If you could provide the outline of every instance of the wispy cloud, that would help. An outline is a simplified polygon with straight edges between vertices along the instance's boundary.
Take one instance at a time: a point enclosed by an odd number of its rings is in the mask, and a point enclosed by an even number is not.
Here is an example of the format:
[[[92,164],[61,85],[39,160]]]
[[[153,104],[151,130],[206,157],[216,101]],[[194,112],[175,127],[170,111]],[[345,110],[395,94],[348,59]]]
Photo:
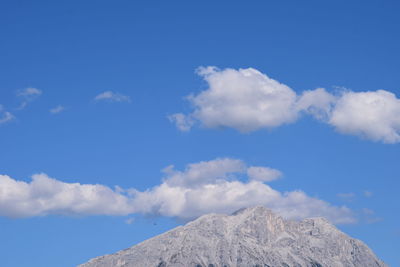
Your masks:
[[[226,127],[233,128],[241,132],[250,132],[265,128],[274,128],[286,124],[295,122],[302,115],[307,114],[313,116],[319,121],[326,123],[334,127],[338,133],[354,135],[371,140],[386,143],[400,143],[400,99],[393,93],[383,90],[360,92],[355,92],[346,89],[342,89],[334,94],[328,92],[323,88],[305,91],[301,94],[297,94],[294,90],[253,68],[241,69],[227,69],[221,70],[215,67],[201,67],[197,72],[208,84],[208,89],[196,94],[192,94],[187,98],[193,107],[193,111],[188,114],[177,113],[168,117],[181,131],[188,131],[196,122],[208,128],[222,128]]]
[[[168,118],[171,122],[175,123],[177,128],[181,131],[186,132],[190,131],[190,130],[194,123],[194,120],[190,117],[192,116],[185,115],[181,113],[178,113],[170,115],[169,114]]]
[[[1,115],[0,120],[0,124],[2,124],[13,120],[14,119],[15,119],[14,115],[9,112],[3,112],[2,114],[0,113]]]
[[[12,217],[23,217],[40,216],[53,214],[76,215],[125,215],[137,213],[141,214],[166,216],[189,220],[210,212],[230,213],[240,208],[257,205],[263,205],[289,219],[301,219],[306,217],[323,216],[335,223],[354,223],[355,219],[352,211],[344,206],[334,206],[324,201],[310,196],[299,190],[287,192],[279,192],[260,180],[265,180],[266,172],[257,170],[255,177],[246,175],[252,167],[248,167],[242,160],[223,158],[190,164],[182,171],[178,171],[172,166],[167,167],[164,171],[165,176],[160,184],[144,191],[139,191],[135,189],[123,189],[118,187],[114,190],[104,185],[92,184],[66,183],[49,177],[44,174],[37,174],[33,176],[31,182],[18,181],[6,175],[0,175],[0,215]]]
[[[13,114],[7,111],[5,111],[3,106],[1,104],[0,107],[0,124],[6,123],[11,121],[15,119],[15,118]]]
[[[49,112],[53,114],[57,114],[65,110],[65,107],[61,105],[59,105],[49,110]]]
[[[129,224],[133,224],[135,222],[135,218],[129,218],[125,220],[125,223],[131,225]]]
[[[130,97],[122,94],[110,91],[106,91],[102,93],[101,93],[94,98],[95,101],[102,101],[119,102],[131,102],[131,101]]]
[[[363,215],[364,218],[363,218],[365,222],[370,224],[379,222],[383,220],[381,217],[377,217],[375,214],[375,211],[372,210],[367,208],[363,208],[361,211]]]
[[[25,108],[28,104],[36,99],[41,95],[42,95],[42,91],[36,88],[30,87],[28,88],[27,88],[20,90],[17,91],[17,96],[23,99],[23,100],[18,108],[16,108],[20,110]]]
[[[376,213],[372,210],[367,208],[363,208],[362,210],[363,214],[370,215],[372,215]]]
[[[249,178],[250,179],[264,182],[268,182],[279,179],[282,175],[282,173],[278,170],[267,167],[260,167],[252,166],[247,169],[247,174]]]
[[[338,193],[337,196],[343,200],[345,201],[349,201],[349,202],[354,200],[356,196],[354,193],[350,192],[351,193]]]
[[[42,94],[42,91],[36,88],[28,87],[30,88],[26,88],[18,91],[17,94],[18,96],[29,97],[34,96],[38,96]]]
[[[373,192],[367,190],[366,189],[363,193],[365,197],[369,197],[368,198],[373,196]]]

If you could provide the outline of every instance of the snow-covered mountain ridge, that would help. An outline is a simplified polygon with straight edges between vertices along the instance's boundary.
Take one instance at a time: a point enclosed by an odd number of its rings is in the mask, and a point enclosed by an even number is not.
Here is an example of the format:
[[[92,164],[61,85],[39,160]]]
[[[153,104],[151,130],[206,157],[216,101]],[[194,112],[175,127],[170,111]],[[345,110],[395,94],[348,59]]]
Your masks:
[[[240,210],[230,215],[216,214],[205,215],[185,225],[181,226],[129,248],[116,253],[95,258],[78,267],[151,267],[251,267],[360,267],[382,267],[387,266],[376,257],[372,251],[363,243],[346,235],[323,218],[311,218],[299,222],[286,220],[263,207],[254,207]]]

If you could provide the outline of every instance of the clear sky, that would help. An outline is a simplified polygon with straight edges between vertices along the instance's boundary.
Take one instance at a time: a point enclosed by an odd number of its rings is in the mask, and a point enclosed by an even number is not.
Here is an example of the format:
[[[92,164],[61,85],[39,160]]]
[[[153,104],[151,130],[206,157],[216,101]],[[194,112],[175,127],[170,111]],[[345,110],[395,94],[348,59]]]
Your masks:
[[[399,244],[400,128],[400,4],[396,1],[61,1],[14,1],[3,0],[0,4],[0,255],[2,266],[74,266],[91,258],[126,248],[207,212],[231,212],[243,206],[264,205],[293,220],[311,216],[326,216],[346,233],[365,242],[377,255],[391,266],[400,266]]]

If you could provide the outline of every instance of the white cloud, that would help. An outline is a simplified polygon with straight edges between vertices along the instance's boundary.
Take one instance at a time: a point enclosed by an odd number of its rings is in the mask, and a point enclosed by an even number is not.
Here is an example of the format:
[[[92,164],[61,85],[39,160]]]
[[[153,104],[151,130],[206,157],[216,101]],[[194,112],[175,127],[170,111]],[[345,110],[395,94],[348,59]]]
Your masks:
[[[233,128],[241,132],[249,132],[265,128],[272,128],[294,122],[303,114],[308,114],[323,122],[332,125],[339,133],[354,135],[375,141],[387,143],[400,143],[400,100],[393,93],[382,90],[367,92],[354,92],[342,89],[339,94],[332,94],[321,88],[305,91],[299,95],[289,87],[252,68],[242,69],[227,69],[221,70],[215,67],[199,68],[198,73],[208,83],[208,88],[197,94],[190,95],[188,99],[194,110],[189,114],[176,113],[168,118],[182,131],[188,131],[197,122],[208,128],[215,128],[226,127]]]
[[[2,124],[13,120],[14,119],[15,119],[14,115],[9,112],[5,111],[3,105],[0,104],[0,124]]]
[[[226,158],[216,159],[212,161],[204,161],[197,163],[189,164],[184,171],[175,171],[173,165],[167,167],[163,171],[167,176],[166,183],[171,186],[192,187],[196,187],[201,186],[207,184],[212,184],[221,181],[229,180],[230,178],[234,178],[234,174],[242,173],[246,170],[246,166],[241,160]]]
[[[373,196],[373,192],[366,190],[365,189],[363,193],[365,197],[372,197]]]
[[[131,225],[129,224],[133,224],[135,222],[135,218],[129,218],[125,220],[125,223]]]
[[[20,102],[22,103],[15,109],[20,110],[21,110],[25,108],[28,104],[28,101],[22,101],[24,102]]]
[[[168,118],[171,122],[175,123],[177,128],[181,131],[186,132],[190,130],[194,123],[194,120],[189,116],[185,115],[181,113],[178,113],[170,115],[169,114]]]
[[[118,193],[106,186],[74,183],[65,183],[49,177],[45,174],[37,174],[32,176],[32,181],[29,183],[15,180],[8,176],[4,175],[0,175],[0,215],[11,217],[23,217],[40,216],[52,214],[75,215],[94,215],[98,214],[109,215],[126,215],[134,211],[130,198]]]
[[[258,167],[252,166],[247,169],[247,174],[250,180],[255,180],[265,182],[269,182],[278,179],[282,176],[282,173],[278,170],[267,167]]]
[[[129,96],[123,95],[122,94],[110,91],[106,91],[98,95],[94,98],[94,100],[98,101],[107,100],[105,101],[118,102],[131,102],[131,100]]]
[[[363,213],[367,215],[372,215],[376,213],[372,210],[367,208],[363,208],[362,211]]]
[[[17,94],[18,96],[29,97],[34,96],[38,96],[42,94],[42,91],[36,88],[28,87],[30,88],[26,88],[18,91]]]
[[[317,216],[323,216],[335,223],[351,223],[355,221],[352,211],[345,207],[333,206],[322,200],[308,196],[303,191],[280,192],[273,189],[268,185],[258,180],[252,180],[245,176],[249,168],[240,160],[226,158],[203,162],[189,164],[184,171],[175,171],[172,165],[164,169],[165,177],[161,184],[144,191],[140,191],[133,189],[124,190],[120,188],[113,190],[106,186],[74,183],[66,183],[50,178],[44,174],[33,175],[31,183],[16,180],[4,175],[0,175],[0,215],[12,217],[23,217],[40,216],[52,214],[77,215],[125,215],[137,213],[152,215],[158,215],[174,217],[186,220],[195,218],[201,215],[212,212],[230,213],[240,208],[257,205],[263,205],[288,218],[295,219]]]
[[[9,112],[6,111],[2,112],[0,108],[0,124],[1,124],[11,121],[15,119],[14,115]]]
[[[27,88],[20,90],[17,91],[17,96],[21,97],[23,100],[23,101],[17,109],[20,110],[24,109],[28,104],[28,103],[33,101],[42,94],[42,91],[36,88],[30,87],[28,88]]]
[[[199,68],[198,72],[207,82],[210,87],[206,90],[201,92],[197,95],[189,97],[190,102],[194,105],[194,110],[191,115],[206,127],[214,128],[221,127],[229,127],[234,128],[242,132],[248,132],[263,128],[271,128],[295,121],[297,117],[295,105],[296,99],[296,93],[287,86],[276,81],[256,70],[252,68],[235,70],[231,69],[220,70],[214,67],[208,67],[206,68]]]
[[[330,116],[333,107],[337,100],[335,96],[329,93],[323,88],[316,88],[318,89],[304,91],[297,101],[297,107],[298,111],[304,111],[309,114],[320,120],[326,120]]]
[[[61,105],[59,105],[49,110],[50,113],[55,114],[59,113],[65,110],[65,107]]]
[[[365,222],[370,224],[379,222],[383,220],[382,218],[378,217],[375,215],[375,211],[367,208],[363,208],[361,211],[363,216],[363,219]]]
[[[376,141],[381,141],[385,143],[395,143],[400,142],[400,100],[393,93],[382,90],[371,92],[344,92],[337,102],[328,121],[328,123],[334,126],[340,133],[350,134],[359,136]]]
[[[256,205],[263,205],[274,210],[284,216],[291,219],[298,219],[315,216],[324,216],[337,223],[349,223],[354,222],[354,218],[350,210],[345,207],[335,207],[321,200],[307,196],[303,191],[295,191],[282,193],[259,181],[255,180],[241,181],[239,177],[253,167],[246,168],[244,163],[238,160],[226,159],[217,159],[217,160],[192,164],[183,172],[179,172],[178,180],[182,182],[186,179],[194,181],[194,185],[176,182],[176,173],[169,168],[170,173],[162,184],[144,192],[136,192],[135,200],[142,213],[153,213],[185,219],[190,219],[211,212],[229,213],[241,208]],[[220,164],[225,173],[215,171]]]
[[[299,219],[316,216],[323,216],[336,223],[351,223],[355,221],[352,212],[344,206],[340,207],[333,206],[322,200],[308,196],[303,191],[280,192],[273,189],[265,183],[243,176],[253,167],[248,167],[240,160],[226,158],[191,164],[183,171],[174,171],[173,167],[168,167],[165,179],[163,183],[144,192],[134,191],[135,203],[141,213],[148,214],[148,213],[176,217],[183,219],[191,219],[206,213],[214,212],[229,213],[243,207],[262,205],[267,207],[290,219]]]

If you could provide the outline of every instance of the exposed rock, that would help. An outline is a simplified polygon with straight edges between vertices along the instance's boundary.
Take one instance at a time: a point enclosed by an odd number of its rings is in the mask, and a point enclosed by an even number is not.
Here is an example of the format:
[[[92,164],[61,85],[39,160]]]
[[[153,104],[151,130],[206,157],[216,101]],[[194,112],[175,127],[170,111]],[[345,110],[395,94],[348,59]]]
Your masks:
[[[213,214],[205,215],[187,224],[145,241],[132,247],[113,254],[95,258],[79,267],[109,267],[114,266],[125,267],[251,267],[376,267],[387,266],[376,257],[370,249],[360,241],[347,236],[323,218],[311,218],[299,222],[285,220],[263,207],[255,207],[239,210],[231,215]]]

